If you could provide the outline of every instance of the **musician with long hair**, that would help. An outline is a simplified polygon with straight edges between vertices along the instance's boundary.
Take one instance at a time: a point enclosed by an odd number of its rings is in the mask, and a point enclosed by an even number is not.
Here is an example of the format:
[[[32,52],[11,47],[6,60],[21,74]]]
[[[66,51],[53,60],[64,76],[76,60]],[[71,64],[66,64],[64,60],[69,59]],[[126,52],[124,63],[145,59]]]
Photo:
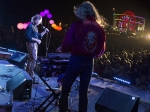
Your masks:
[[[38,33],[38,27],[37,27],[42,21],[42,17],[38,14],[34,15],[31,19],[31,23],[29,23],[27,27],[24,35],[26,40],[26,46],[28,53],[28,60],[26,70],[29,75],[30,75],[33,80],[34,84],[36,81],[34,75],[34,69],[37,58],[38,48],[38,46],[41,42],[42,37],[43,37],[46,32],[46,28],[42,33]]]
[[[69,30],[67,32],[61,46],[55,51],[60,52],[70,52],[71,54],[67,69],[66,69],[62,84],[62,90],[59,103],[59,111],[62,112],[67,112],[68,110],[68,96],[70,92],[73,83],[79,75],[80,79],[79,94],[79,107],[78,112],[87,112],[88,98],[87,96],[88,88],[92,73],[93,62],[93,58],[96,57],[100,56],[104,53],[105,49],[106,40],[105,33],[103,28],[107,26],[107,22],[106,22],[105,18],[100,15],[95,7],[91,2],[87,1],[79,5],[75,6],[74,7],[74,11],[75,15],[79,18],[79,20],[74,22],[71,26]]]

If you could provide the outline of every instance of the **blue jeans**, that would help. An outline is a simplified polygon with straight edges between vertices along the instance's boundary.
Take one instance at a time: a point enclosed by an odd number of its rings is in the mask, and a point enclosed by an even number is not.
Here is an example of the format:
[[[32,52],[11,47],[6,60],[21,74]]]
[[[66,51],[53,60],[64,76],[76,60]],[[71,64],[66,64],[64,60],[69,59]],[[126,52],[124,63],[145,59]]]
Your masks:
[[[63,78],[62,87],[62,92],[60,97],[59,106],[59,111],[62,112],[67,112],[68,108],[68,98],[72,85],[78,76],[80,76],[80,80],[79,93],[79,112],[87,112],[88,99],[87,96],[88,88],[92,73],[93,62],[93,58],[91,57],[81,56],[77,56],[71,55],[68,66],[66,70],[65,75]]]

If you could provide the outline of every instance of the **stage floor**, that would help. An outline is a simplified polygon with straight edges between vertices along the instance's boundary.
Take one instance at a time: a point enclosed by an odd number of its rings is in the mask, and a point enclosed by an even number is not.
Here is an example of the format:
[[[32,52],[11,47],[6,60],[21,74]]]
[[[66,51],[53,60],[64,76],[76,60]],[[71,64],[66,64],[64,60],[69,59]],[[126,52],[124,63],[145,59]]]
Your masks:
[[[123,85],[119,83],[105,79],[92,77],[90,83],[88,95],[89,99],[88,108],[88,112],[95,112],[95,104],[106,87],[109,87],[119,91],[121,91],[128,94],[132,94],[138,96],[140,96],[140,101],[138,109],[138,112],[150,112],[150,111],[145,111],[150,108],[150,91],[148,90],[143,90],[143,89],[132,86],[129,86]],[[22,101],[14,101],[13,104],[12,112],[34,112],[36,108],[38,108],[42,103],[51,93],[51,91],[47,91],[46,89],[47,87],[44,82],[40,79],[38,75],[36,75],[37,79],[39,79],[40,84],[33,84],[32,87],[32,96],[30,100],[21,102]],[[25,71],[24,70],[17,67],[11,64],[10,64],[5,60],[0,60],[0,86],[4,86],[2,87],[6,88],[6,83],[10,78],[14,76],[21,71]],[[78,86],[80,81],[78,77],[77,79],[73,85],[69,99],[69,108],[73,110],[77,110],[78,108]],[[2,103],[7,103],[9,99],[9,94],[7,97],[7,92],[6,90],[4,91],[0,91],[0,105],[4,104]],[[52,88],[57,86],[57,77],[51,78],[52,77],[47,77],[46,80],[47,84],[51,86]],[[58,107],[57,103],[53,102],[50,106],[47,107],[45,112],[56,112],[58,111]],[[44,106],[50,102],[53,97],[53,95],[44,105]],[[57,89],[55,92],[58,93],[61,91]],[[1,109],[0,110],[0,112],[3,112]]]

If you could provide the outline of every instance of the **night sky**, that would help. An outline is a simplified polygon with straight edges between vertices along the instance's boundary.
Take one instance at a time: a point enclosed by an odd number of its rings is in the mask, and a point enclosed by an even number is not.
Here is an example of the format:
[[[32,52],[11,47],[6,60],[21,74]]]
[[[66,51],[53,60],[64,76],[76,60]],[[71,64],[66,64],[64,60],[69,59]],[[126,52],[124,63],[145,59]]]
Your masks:
[[[4,24],[5,25],[11,26],[11,25],[15,27],[17,26],[17,23],[22,22],[22,23],[27,22],[29,22],[31,17],[34,15],[43,11],[46,9],[50,10],[50,12],[53,16],[52,18],[55,22],[57,24],[60,22],[66,24],[72,23],[76,18],[74,15],[73,10],[73,6],[81,3],[86,0],[0,0],[0,23]],[[149,9],[150,3],[148,3],[148,0],[90,0],[96,7],[101,15],[103,15],[108,21],[111,26],[113,22],[113,12],[112,8],[115,8],[115,13],[120,14],[121,14],[124,12],[129,10],[133,12],[136,16],[140,16],[146,19],[146,29],[150,31],[150,7]]]

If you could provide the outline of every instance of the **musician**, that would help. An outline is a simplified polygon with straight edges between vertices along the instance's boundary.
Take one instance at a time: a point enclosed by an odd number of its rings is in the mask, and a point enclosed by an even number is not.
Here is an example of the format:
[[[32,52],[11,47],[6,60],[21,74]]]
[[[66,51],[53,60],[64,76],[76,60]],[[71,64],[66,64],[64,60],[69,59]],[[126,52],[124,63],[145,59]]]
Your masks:
[[[68,96],[70,92],[72,84],[76,79],[79,75],[80,79],[79,96],[79,107],[78,112],[87,112],[87,108],[88,102],[87,94],[88,88],[92,73],[93,59],[95,57],[101,56],[104,53],[106,40],[105,33],[103,29],[107,24],[105,20],[102,16],[100,16],[94,5],[91,2],[87,1],[77,6],[74,6],[74,11],[75,15],[79,18],[79,20],[74,22],[71,26],[69,30],[68,30],[62,43],[61,47],[57,48],[56,52],[70,52],[71,54],[67,69],[66,69],[62,84],[62,90],[60,99],[59,104],[59,111],[62,112],[67,112],[68,110]]]
[[[38,14],[34,15],[31,19],[31,21],[30,25],[29,23],[27,27],[24,35],[26,40],[26,46],[28,53],[28,61],[26,69],[27,72],[31,77],[33,79],[33,83],[37,83],[36,82],[34,75],[34,69],[37,58],[38,46],[41,42],[42,37],[43,37],[47,30],[46,28],[42,33],[38,33],[38,27],[37,27],[42,21],[42,17]]]

